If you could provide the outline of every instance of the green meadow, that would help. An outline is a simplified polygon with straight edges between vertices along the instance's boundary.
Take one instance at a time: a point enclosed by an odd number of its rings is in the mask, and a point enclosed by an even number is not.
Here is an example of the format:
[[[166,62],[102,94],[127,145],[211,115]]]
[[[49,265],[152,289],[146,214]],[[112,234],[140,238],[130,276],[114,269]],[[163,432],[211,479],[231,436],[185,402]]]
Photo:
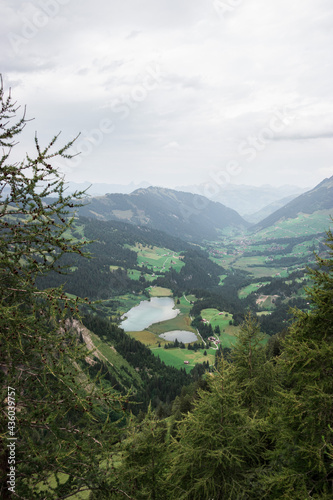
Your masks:
[[[154,334],[159,335],[166,332],[176,330],[181,330],[190,331],[195,333],[197,331],[192,327],[190,326],[191,320],[188,315],[180,313],[174,318],[170,320],[155,323],[149,327],[149,331],[153,332]]]
[[[230,324],[233,320],[233,316],[229,313],[224,311],[220,311],[214,308],[209,308],[201,310],[201,317],[209,322],[214,330],[216,326],[219,326],[221,334],[214,333],[213,335],[219,338],[221,342],[222,348],[227,347],[231,347],[235,342],[239,327],[231,325]]]
[[[239,298],[244,298],[254,292],[258,292],[260,289],[260,287],[265,285],[269,283],[270,282],[265,281],[263,282],[259,282],[253,283],[239,290],[238,294]]]
[[[177,369],[184,368],[188,372],[198,363],[202,363],[208,361],[210,365],[213,365],[215,360],[215,351],[207,348],[207,355],[204,355],[205,350],[199,350],[196,352],[191,350],[185,349],[176,348],[170,349],[165,349],[162,347],[156,347],[151,349],[152,353],[156,356],[160,357],[161,361],[164,361],[167,365],[176,367]],[[189,361],[189,364],[184,364],[184,361]]]
[[[329,216],[332,214],[332,210],[322,210],[320,211],[309,214],[300,213],[296,218],[280,221],[273,227],[262,230],[256,234],[257,239],[292,237],[315,234],[326,231],[331,227],[332,223]]]
[[[172,296],[172,292],[171,289],[161,287],[157,286],[153,286],[147,289],[151,297],[167,297]]]
[[[154,275],[147,273],[143,273],[142,275],[142,271],[134,269],[128,269],[127,272],[127,276],[131,279],[137,281],[138,281],[143,274],[143,276],[147,282],[153,281],[158,277],[161,275],[157,274],[154,273]]]
[[[170,249],[153,246],[154,247],[146,246],[138,243],[134,246],[128,248],[138,253],[137,254],[137,259],[138,265],[142,267],[145,266],[153,271],[159,272],[163,272],[167,271],[172,268],[179,272],[184,265],[180,252],[174,252]]]
[[[275,309],[275,300],[276,300],[278,296],[276,295],[260,295],[256,301],[258,305],[261,309],[271,310]]]
[[[125,294],[123,295],[117,296],[112,299],[113,300],[119,302],[118,309],[117,311],[119,315],[123,315],[133,307],[137,305],[142,301],[145,300],[150,300],[145,295],[141,294],[136,295],[134,294]]]
[[[163,345],[168,342],[159,337],[148,329],[140,331],[125,332],[128,334],[128,335],[146,345],[147,347],[156,346],[160,343],[162,345]]]

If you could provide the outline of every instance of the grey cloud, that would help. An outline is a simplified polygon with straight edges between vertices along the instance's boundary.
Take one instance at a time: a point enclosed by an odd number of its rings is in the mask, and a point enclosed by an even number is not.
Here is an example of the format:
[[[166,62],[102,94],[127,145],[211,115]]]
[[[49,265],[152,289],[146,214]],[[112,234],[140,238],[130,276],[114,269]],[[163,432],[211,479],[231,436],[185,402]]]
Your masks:
[[[198,89],[203,88],[204,84],[203,83],[202,76],[198,75],[188,76],[176,74],[170,74],[166,75],[163,75],[163,86],[166,87],[174,88],[177,86],[184,89],[189,88]]]
[[[297,141],[312,140],[325,139],[329,139],[333,138],[333,130],[331,130],[326,132],[310,133],[294,133],[277,135],[272,138],[272,140],[277,141]]]
[[[168,170],[176,171],[185,181],[190,171],[192,180],[203,178],[208,164],[221,168],[236,157],[239,144],[268,125],[274,109],[288,105],[299,112],[299,119],[274,136],[237,180],[277,182],[290,170],[297,179],[297,172],[305,170],[310,172],[331,162],[333,127],[332,119],[333,73],[331,50],[333,44],[331,0],[248,0],[229,12],[226,19],[221,19],[214,10],[214,0],[147,0],[119,2],[115,0],[69,1],[30,38],[21,44],[16,54],[8,37],[9,32],[20,34],[25,19],[30,20],[40,1],[0,0],[0,24],[1,40],[0,69],[6,83],[14,87],[22,105],[27,103],[30,113],[36,117],[36,128],[49,138],[59,130],[72,137],[80,130],[95,131],[96,138],[104,119],[112,120],[114,131],[103,135],[98,146],[91,144],[91,153],[83,157],[80,167],[68,171],[68,175],[82,180],[118,176],[120,181],[140,176],[159,182]],[[154,62],[161,66],[161,78],[156,86],[149,80],[150,91],[135,93],[136,86],[143,86],[146,68]],[[115,111],[112,107],[115,101],[124,106]]]
[[[137,38],[142,32],[143,31],[133,30],[130,34],[126,36],[126,39],[130,39]]]

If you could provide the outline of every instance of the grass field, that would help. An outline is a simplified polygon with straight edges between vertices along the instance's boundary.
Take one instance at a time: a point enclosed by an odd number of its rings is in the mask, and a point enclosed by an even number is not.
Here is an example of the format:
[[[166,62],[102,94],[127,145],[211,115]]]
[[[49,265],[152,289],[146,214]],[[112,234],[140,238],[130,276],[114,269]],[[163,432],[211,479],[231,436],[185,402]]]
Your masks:
[[[233,320],[233,316],[227,312],[222,312],[217,309],[213,308],[206,308],[208,309],[203,309],[201,312],[201,317],[206,320],[211,324],[213,329],[217,326],[219,326],[221,331],[229,326],[229,322]]]
[[[277,277],[286,278],[292,272],[299,269],[300,265],[291,259],[288,264],[283,258],[304,259],[304,266],[313,261],[313,250],[318,249],[318,245],[322,238],[319,234],[328,230],[332,225],[330,218],[333,210],[323,210],[310,214],[301,213],[294,219],[281,220],[275,225],[257,232],[244,231],[242,234],[233,232],[222,235],[220,241],[209,242],[209,250],[211,254],[211,260],[228,270],[238,269],[249,273],[259,281],[266,277]],[[288,254],[284,252],[294,237],[309,237],[309,240],[294,245]],[[252,290],[252,284],[249,288],[245,287],[239,291],[239,298],[246,297]],[[243,255],[249,252],[253,255]],[[272,267],[267,265],[268,260]]]
[[[115,370],[121,371],[122,377],[128,381],[129,385],[131,385],[133,379],[136,380],[140,385],[141,380],[134,368],[112,347],[107,344],[96,335],[92,332],[90,332],[90,337],[93,344],[98,351],[98,357],[102,358],[102,360],[109,362]],[[123,370],[122,367],[126,367],[127,371]]]
[[[218,265],[224,268],[228,268],[234,261],[235,260],[235,256],[233,255],[223,255],[223,257],[219,257],[213,256],[210,257],[212,261],[216,263]]]
[[[246,257],[240,256],[236,258],[232,265],[232,267],[240,269],[250,273],[254,278],[271,277],[277,276],[284,277],[288,277],[288,270],[283,266],[279,266],[277,261],[275,267],[270,267],[266,266],[266,256],[254,256]]]
[[[191,308],[192,307],[191,302],[195,302],[197,300],[195,296],[193,295],[187,295],[187,297],[184,293],[183,295],[180,299],[181,304],[189,304]]]
[[[84,229],[84,225],[79,225],[75,220],[71,228],[72,229],[67,229],[64,233],[64,237],[70,240],[74,243],[80,241],[85,240]]]
[[[185,349],[176,348],[172,349],[164,349],[163,347],[159,348],[152,348],[151,350],[154,355],[157,356],[169,366],[173,366],[179,369],[184,367],[188,373],[197,363],[202,363],[205,361],[209,361],[210,365],[213,365],[215,360],[215,351],[211,349],[207,349],[207,356],[204,355],[204,350],[202,350],[195,352],[191,350]],[[184,364],[184,361],[189,361],[189,364]]]
[[[221,333],[219,334],[214,333],[213,335],[219,338],[221,342],[221,347],[223,348],[227,347],[232,348],[236,341],[236,337],[240,330],[240,326],[234,326],[229,324],[230,321],[233,320],[233,316],[227,312],[222,312],[218,310],[213,308],[203,309],[201,312],[201,316],[207,320],[212,326],[213,330],[218,325],[220,328]],[[266,343],[268,339],[268,336],[264,342]],[[272,305],[270,303],[270,308]]]
[[[116,270],[120,268],[120,269],[124,270],[124,268],[120,266],[110,265],[109,268],[110,266],[110,271],[112,271]]]
[[[270,267],[266,266],[266,262],[267,256],[255,256],[245,257],[241,254],[236,255],[231,255],[227,256],[222,260],[211,256],[211,260],[221,266],[227,269],[232,269],[234,268],[245,271],[249,273],[255,278],[271,277],[279,275],[283,277],[288,276],[288,271],[278,264],[274,267]],[[223,285],[223,280],[221,280],[219,285]]]
[[[225,274],[221,275],[219,275],[220,280],[219,285],[223,285],[223,283],[224,279],[228,276]]]
[[[118,307],[118,313],[120,316],[128,311],[133,307],[137,305],[142,301],[145,300],[149,300],[146,296],[141,294],[137,295],[131,294],[127,294],[119,296],[118,296],[111,299],[117,301],[121,304]]]
[[[172,268],[179,272],[184,265],[182,257],[178,251],[178,253],[166,248],[145,246],[139,243],[129,248],[137,253],[137,261],[139,266],[145,266],[156,272],[164,272]]]
[[[249,272],[253,277],[258,279],[266,277],[287,277],[289,273],[287,269],[283,267],[266,267],[263,265],[258,267],[253,265],[253,259],[254,258],[250,257],[251,261],[249,262],[247,257],[242,257],[236,261],[233,265],[233,267]]]
[[[151,297],[167,297],[172,296],[172,291],[169,289],[161,287],[155,286],[153,287],[148,288],[149,293]]]
[[[162,346],[166,343],[167,343],[164,339],[160,338],[155,334],[149,330],[143,330],[141,331],[125,332],[133,338],[139,341],[145,345],[148,346],[157,346],[159,342]]]
[[[127,272],[127,276],[131,279],[137,281],[139,280],[142,274],[141,271],[134,269],[128,269]],[[154,272],[154,277],[152,274],[144,273],[143,275],[146,281],[151,282],[149,281],[154,281],[156,278],[160,276],[159,274],[155,274]]]
[[[239,290],[238,294],[239,298],[244,298],[251,294],[251,293],[256,292],[260,289],[260,287],[265,285],[269,283],[270,282],[264,281],[266,282],[261,282],[253,283]]]

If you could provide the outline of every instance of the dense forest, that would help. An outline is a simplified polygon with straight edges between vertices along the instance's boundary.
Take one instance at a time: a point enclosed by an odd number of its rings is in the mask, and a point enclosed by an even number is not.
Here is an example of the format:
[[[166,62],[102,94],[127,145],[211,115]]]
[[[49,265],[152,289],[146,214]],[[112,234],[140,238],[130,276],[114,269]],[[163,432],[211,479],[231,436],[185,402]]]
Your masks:
[[[105,341],[111,345],[139,372],[141,380],[141,384],[137,384],[130,400],[127,406],[134,414],[141,412],[146,412],[149,404],[160,412],[162,411],[166,414],[170,414],[172,401],[179,395],[183,386],[188,385],[200,377],[205,372],[205,368],[198,363],[188,375],[184,369],[179,370],[166,365],[151,353],[151,350],[140,342],[130,337],[120,328],[106,320],[95,315],[89,315],[83,318],[83,324]],[[101,363],[97,363],[91,373],[101,371],[103,378],[109,380],[113,387],[126,393],[131,387],[119,387],[119,374],[115,377],[107,366],[101,367]]]
[[[189,247],[189,245],[160,231],[138,227],[125,223],[114,221],[105,222],[81,218],[76,220],[76,227],[84,228],[84,236],[89,242],[84,249],[92,255],[90,259],[81,260],[80,255],[64,254],[60,262],[63,268],[67,267],[69,271],[65,278],[61,274],[54,272],[38,278],[38,283],[41,288],[46,287],[59,286],[66,282],[66,292],[77,295],[86,296],[92,299],[104,299],[133,290],[137,292],[143,291],[146,287],[140,282],[131,280],[127,273],[127,269],[143,270],[137,266],[137,253],[125,246],[135,246],[136,242],[148,245],[165,246],[175,251],[181,251]],[[72,236],[82,237],[75,229],[71,231]],[[115,273],[110,271],[110,266],[119,266]]]
[[[63,178],[51,164],[55,158],[68,158],[72,142],[58,147],[58,135],[43,149],[35,137],[36,155],[29,156],[19,165],[10,161],[10,153],[26,123],[25,115],[16,119],[17,108],[10,95],[6,96],[0,85],[1,113],[0,145],[3,149],[0,174],[0,287],[1,371],[0,496],[5,499],[76,499],[235,500],[279,499],[284,500],[333,499],[333,233],[328,231],[326,238],[327,257],[317,256],[315,266],[308,270],[309,282],[305,299],[293,297],[297,281],[269,280],[266,291],[274,292],[278,289],[294,308],[288,322],[277,315],[286,304],[269,315],[258,319],[252,297],[239,299],[236,283],[251,283],[248,274],[241,272],[226,273],[223,287],[219,287],[218,278],[222,268],[209,259],[209,253],[147,228],[129,228],[122,223],[84,222],[84,239],[72,211],[83,202],[84,192],[66,197]],[[113,296],[113,292],[133,289],[134,283],[126,273],[129,265],[136,270],[136,254],[122,244],[134,245],[139,239],[148,245],[157,244],[182,252],[184,265],[179,272],[169,270],[155,282],[170,287],[175,295],[191,291],[198,299],[191,305],[194,324],[198,327],[203,307],[228,307],[240,329],[233,349],[218,349],[214,367],[205,362],[195,367],[190,373],[167,366],[147,348],[89,306],[90,299]],[[263,325],[272,337],[264,344]],[[211,333],[210,327],[201,327],[205,338]],[[143,282],[137,280],[137,290],[143,292]],[[91,342],[92,336],[97,339],[98,349]],[[113,352],[114,364],[106,355]],[[119,270],[109,271],[114,264]]]

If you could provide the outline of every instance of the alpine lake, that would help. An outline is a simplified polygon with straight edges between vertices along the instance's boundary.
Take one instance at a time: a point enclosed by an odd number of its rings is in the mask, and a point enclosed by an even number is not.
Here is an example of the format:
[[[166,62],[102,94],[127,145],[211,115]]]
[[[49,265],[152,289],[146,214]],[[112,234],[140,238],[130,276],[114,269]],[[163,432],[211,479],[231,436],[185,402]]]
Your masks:
[[[151,297],[149,301],[141,301],[140,304],[131,309],[122,316],[122,321],[119,326],[124,329],[125,332],[136,332],[141,331],[156,323],[169,320],[174,318],[179,314],[180,310],[175,308],[175,304],[173,298],[169,297]],[[176,339],[180,342],[186,343],[195,342],[197,338],[196,334],[190,331],[180,330],[172,330],[159,335],[160,337],[168,341],[175,341]]]

